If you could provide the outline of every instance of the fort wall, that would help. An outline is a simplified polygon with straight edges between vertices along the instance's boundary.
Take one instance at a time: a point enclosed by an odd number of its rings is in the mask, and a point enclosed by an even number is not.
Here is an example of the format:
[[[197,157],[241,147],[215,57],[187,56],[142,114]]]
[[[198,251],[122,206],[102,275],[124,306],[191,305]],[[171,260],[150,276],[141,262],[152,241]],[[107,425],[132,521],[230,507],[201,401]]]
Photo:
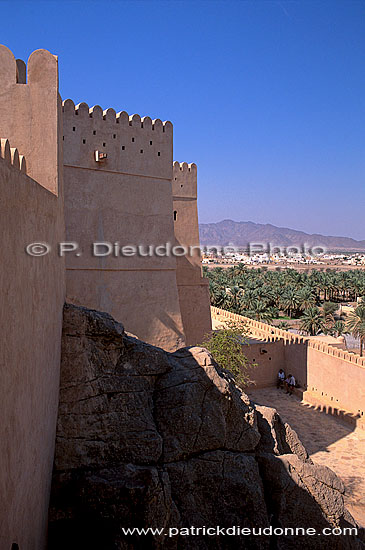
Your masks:
[[[185,344],[184,330],[181,316],[176,278],[176,260],[173,255],[161,254],[146,255],[150,245],[154,249],[167,243],[174,244],[173,210],[171,182],[172,176],[172,123],[135,115],[129,116],[124,112],[116,114],[112,108],[104,111],[98,106],[90,108],[84,103],[75,107],[71,99],[63,102],[63,124],[66,240],[80,243],[80,254],[66,254],[67,278],[67,297],[70,302],[108,312],[139,338],[168,350],[175,349]],[[129,245],[142,248],[142,254],[95,256],[92,252],[93,242],[117,243],[118,250]],[[104,160],[98,162],[96,154],[108,155]]]
[[[179,300],[187,346],[201,343],[206,335],[211,329],[211,323],[209,289],[208,279],[202,277],[197,202],[197,164],[180,163],[175,161],[173,165],[173,173],[172,182],[174,229],[176,244],[189,248],[189,254],[177,257],[177,270],[176,274],[179,296]]]
[[[109,312],[129,330],[144,340],[172,350],[185,344],[185,328],[192,343],[197,343],[201,326],[210,326],[208,283],[201,279],[200,257],[193,259],[185,269],[177,270],[176,258],[165,253],[155,254],[95,255],[90,247],[93,242],[107,242],[118,248],[134,245],[145,251],[151,247],[177,244],[174,229],[172,183],[173,171],[172,156],[173,136],[171,123],[94,107],[90,109],[85,103],[76,106],[69,100],[62,105],[58,90],[58,58],[43,49],[33,52],[27,63],[16,59],[6,47],[0,46],[0,191],[0,221],[3,261],[0,273],[2,345],[0,351],[2,378],[0,401],[0,548],[10,549],[15,542],[21,550],[41,550],[46,547],[47,514],[53,458],[58,401],[63,306],[67,292],[68,299],[74,303]],[[195,189],[194,208],[186,211],[187,231],[178,234],[183,242],[199,243]],[[47,243],[50,253],[37,257],[25,251],[30,243]],[[78,242],[78,250],[60,257],[58,244],[64,240]]]
[[[249,341],[247,346],[245,344],[244,352],[249,361],[255,363],[257,366],[249,370],[249,377],[254,383],[254,388],[264,388],[276,384],[277,374],[280,368],[284,368],[285,362],[285,350],[283,341],[278,340],[274,342],[265,342]]]
[[[59,388],[59,375],[62,325],[62,311],[65,295],[64,261],[55,252],[41,257],[32,257],[25,252],[25,247],[32,242],[47,242],[55,251],[57,242],[64,240],[63,202],[56,196],[58,188],[50,192],[25,173],[27,166],[26,160],[8,140],[2,138],[0,164],[0,227],[2,260],[0,274],[1,301],[0,316],[1,336],[0,359],[1,370],[0,411],[0,549],[10,549],[15,542],[21,550],[40,550],[46,547],[47,517],[53,459]],[[56,110],[52,117],[57,120]]]
[[[60,160],[62,153],[62,146],[59,139],[59,129],[60,117],[55,115],[60,108],[60,100],[58,92],[58,64],[57,57],[44,50],[38,50],[32,53],[26,67],[24,62],[20,60],[16,61],[11,51],[4,46],[0,44],[0,80],[1,84],[0,105],[0,133],[10,141],[26,158],[28,175],[55,195],[58,191],[59,171],[62,167]]]
[[[310,402],[319,403],[349,412],[356,416],[360,426],[365,427],[364,416],[365,394],[365,358],[353,353],[339,349],[318,340],[288,332],[274,327],[212,306],[212,317],[223,321],[229,319],[244,322],[248,329],[251,337],[262,341],[262,342],[282,345],[284,354],[279,356],[283,362],[281,366],[286,373],[291,372],[299,383],[304,392],[304,399]],[[257,343],[254,347],[248,346],[249,356],[254,355],[260,368],[253,371],[252,375],[258,387],[263,387],[275,384],[277,371],[268,367],[266,355],[260,356],[256,349],[264,344]]]

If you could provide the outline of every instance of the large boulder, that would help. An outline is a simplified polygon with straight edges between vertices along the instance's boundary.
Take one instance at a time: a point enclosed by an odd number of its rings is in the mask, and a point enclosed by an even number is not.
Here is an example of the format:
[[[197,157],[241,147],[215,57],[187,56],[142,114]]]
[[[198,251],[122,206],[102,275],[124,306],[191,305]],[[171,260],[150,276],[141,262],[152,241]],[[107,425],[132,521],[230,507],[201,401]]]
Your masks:
[[[312,462],[305,448],[299,439],[295,431],[291,428],[289,424],[283,422],[275,409],[266,406],[256,405],[255,407],[257,414],[258,427],[261,437],[258,445],[256,448],[256,454],[264,452],[271,452],[277,455],[281,455],[289,453],[295,454],[303,461],[308,462]]]
[[[144,343],[125,333],[123,326],[106,314],[66,304],[64,318],[60,398],[49,527],[49,549],[128,550],[143,548],[160,549],[222,549],[234,547],[243,549],[322,548],[331,540],[331,547],[337,550],[363,547],[361,541],[353,535],[335,537],[275,535],[272,528],[287,527],[314,528],[356,526],[343,504],[343,486],[333,472],[313,464],[296,434],[272,408],[254,406],[235,383],[231,374],[218,366],[207,351],[201,348],[184,348],[172,354]],[[125,529],[146,528],[145,534]]]

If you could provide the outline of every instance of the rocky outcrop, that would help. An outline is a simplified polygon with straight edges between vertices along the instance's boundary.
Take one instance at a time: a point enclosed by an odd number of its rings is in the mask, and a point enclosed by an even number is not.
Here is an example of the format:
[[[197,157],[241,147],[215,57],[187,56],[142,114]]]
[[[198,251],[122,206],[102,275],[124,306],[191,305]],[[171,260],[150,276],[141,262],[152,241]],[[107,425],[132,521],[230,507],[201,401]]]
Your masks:
[[[106,314],[70,305],[65,305],[59,413],[49,527],[49,549],[150,549],[223,549],[231,547],[253,549],[360,549],[364,545],[355,535],[337,536],[300,536],[272,534],[274,528],[314,528],[354,526],[355,522],[344,508],[342,483],[330,469],[313,464],[294,431],[281,421],[275,410],[264,407],[255,407],[237,386],[232,376],[217,365],[207,351],[201,348],[186,348],[170,354],[126,334],[123,327]],[[147,534],[125,534],[128,528],[152,528],[161,531]],[[203,530],[220,526],[220,535]],[[246,529],[240,536],[231,532],[239,528]]]

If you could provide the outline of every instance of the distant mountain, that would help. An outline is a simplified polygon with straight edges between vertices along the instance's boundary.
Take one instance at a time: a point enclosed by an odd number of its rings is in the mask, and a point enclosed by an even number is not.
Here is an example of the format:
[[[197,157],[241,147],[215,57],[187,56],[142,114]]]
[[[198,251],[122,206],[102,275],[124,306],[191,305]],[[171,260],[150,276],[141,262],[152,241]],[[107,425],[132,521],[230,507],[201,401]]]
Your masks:
[[[270,243],[282,247],[307,245],[309,247],[324,247],[329,250],[365,251],[365,240],[359,241],[346,237],[330,236],[326,236],[318,234],[308,234],[304,232],[282,227],[277,227],[271,224],[259,224],[251,222],[237,222],[230,220],[224,220],[220,222],[199,225],[201,246],[211,246],[215,245],[226,246],[230,244],[240,247],[247,247],[249,243]]]

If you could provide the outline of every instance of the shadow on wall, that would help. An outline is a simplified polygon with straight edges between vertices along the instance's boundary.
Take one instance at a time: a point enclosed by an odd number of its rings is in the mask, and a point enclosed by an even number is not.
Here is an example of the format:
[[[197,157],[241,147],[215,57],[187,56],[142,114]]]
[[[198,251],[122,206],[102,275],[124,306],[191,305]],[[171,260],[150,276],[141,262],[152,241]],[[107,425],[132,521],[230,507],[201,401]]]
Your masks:
[[[326,406],[319,408],[287,396],[284,391],[275,389],[279,369],[283,368],[286,375],[293,374],[299,386],[296,390],[298,396],[302,398],[303,393],[307,388],[307,360],[308,350],[305,342],[300,344],[280,341],[272,342],[252,342],[245,346],[244,352],[249,359],[258,365],[250,370],[250,377],[255,383],[248,387],[247,391],[253,400],[259,404],[273,407],[281,412],[285,411],[285,419],[301,436],[303,432],[303,425],[308,426],[312,425],[313,436],[318,422],[318,415],[327,416],[337,416],[334,407]],[[305,444],[310,454],[325,450],[328,446],[349,434],[355,429],[357,423],[338,423],[336,434],[329,429],[327,433],[323,433],[320,441],[314,437],[306,438]],[[290,372],[286,365],[291,365]],[[254,390],[261,390],[256,394]],[[268,388],[265,394],[264,388]]]
[[[156,316],[156,317],[161,324],[171,330],[172,333],[176,335],[176,346],[179,347],[185,342],[185,336],[181,329],[176,322],[172,316],[168,314],[165,310],[160,309]]]
[[[126,335],[122,326],[106,314],[66,304],[64,312],[60,398],[52,492],[49,519],[49,550],[69,549],[108,550],[119,548],[189,549],[193,548],[232,549],[232,539],[228,536],[181,536],[178,529],[203,526],[227,528],[238,525],[242,528],[298,527],[322,529],[336,526],[351,527],[354,522],[343,506],[343,484],[329,469],[314,465],[293,432],[269,409],[257,412],[247,397],[239,391],[230,374],[217,366],[207,352],[201,348],[183,348],[171,354]],[[235,546],[242,549],[301,548],[341,550],[347,548],[360,549],[360,542],[353,535],[341,536],[294,537],[289,534],[276,537],[265,535],[235,536]],[[125,535],[125,528],[163,528],[163,534]],[[175,536],[167,537],[170,528]]]
[[[262,406],[270,406],[277,410],[282,416],[283,421],[288,422],[290,425],[298,434],[310,455],[320,451],[326,451],[330,445],[342,439],[354,431],[354,427],[348,424],[336,422],[332,416],[318,410],[306,403],[301,402],[295,397],[290,397],[285,394],[284,390],[278,390],[274,387],[257,390],[253,387],[247,390],[250,398],[256,403]]]
[[[267,365],[262,357],[257,361],[261,369],[256,370],[253,377],[259,387],[271,386],[275,384],[278,368],[283,368],[286,374],[292,373],[301,386],[300,390],[304,392],[303,399],[313,404],[332,414],[361,427],[365,427],[365,414],[363,392],[365,385],[365,358],[355,354],[336,348],[321,341],[291,333],[245,317],[212,307],[212,316],[221,320],[230,319],[246,323],[253,338],[262,345],[267,344],[274,346],[276,361],[276,369]]]
[[[244,351],[249,360],[257,364],[257,367],[250,370],[250,376],[254,383],[254,388],[261,388],[275,386],[279,369],[283,369],[286,375],[293,374],[297,383],[302,391],[307,390],[307,348],[305,344],[300,344],[278,340],[272,342],[268,342],[253,340],[249,340],[245,347]]]

